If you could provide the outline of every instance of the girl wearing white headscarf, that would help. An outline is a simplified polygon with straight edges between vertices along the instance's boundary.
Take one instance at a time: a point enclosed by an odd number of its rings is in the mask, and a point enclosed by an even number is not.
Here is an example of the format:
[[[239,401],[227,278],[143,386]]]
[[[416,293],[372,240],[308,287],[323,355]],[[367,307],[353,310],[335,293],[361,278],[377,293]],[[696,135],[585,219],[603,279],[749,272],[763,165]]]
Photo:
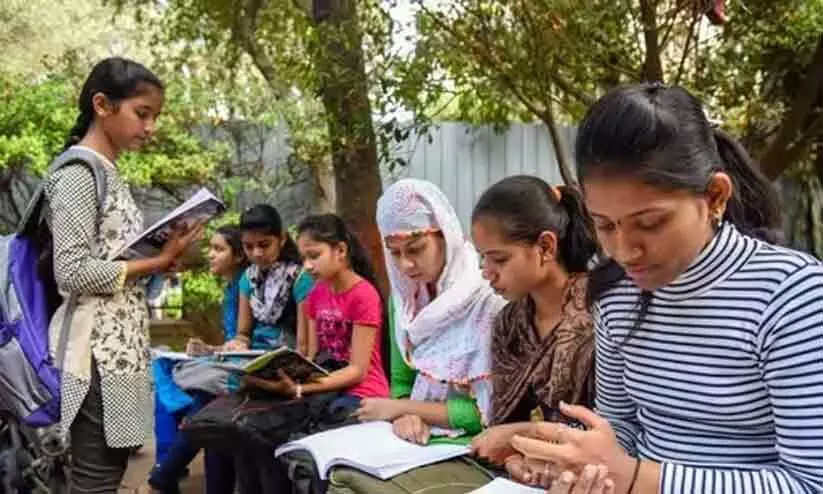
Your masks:
[[[431,442],[468,444],[487,422],[491,405],[490,352],[492,324],[506,302],[496,295],[482,276],[476,251],[464,235],[457,215],[445,195],[432,183],[414,179],[403,179],[389,187],[377,203],[377,222],[383,239],[392,294],[391,329],[392,342],[391,377],[392,399],[365,399],[358,413],[361,420],[385,420],[393,422],[395,432],[404,439],[423,444]],[[418,469],[385,482],[348,469],[339,469],[332,474],[330,492],[391,492],[405,482],[430,486],[439,482],[453,483],[458,478],[463,489],[474,484],[478,487],[488,482],[490,476],[466,460]]]

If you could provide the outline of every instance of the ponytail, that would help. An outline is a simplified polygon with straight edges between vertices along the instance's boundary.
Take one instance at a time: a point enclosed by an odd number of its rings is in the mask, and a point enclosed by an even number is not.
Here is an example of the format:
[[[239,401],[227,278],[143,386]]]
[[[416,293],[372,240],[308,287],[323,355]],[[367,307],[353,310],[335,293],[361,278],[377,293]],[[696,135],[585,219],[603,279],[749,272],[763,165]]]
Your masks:
[[[282,233],[285,237],[285,241],[279,255],[278,262],[284,262],[298,264],[303,263],[297,246],[295,242],[286,230]]]
[[[70,131],[66,142],[64,146],[64,151],[77,144],[85,137],[91,125],[93,118],[93,112],[85,109],[81,107],[81,111],[76,120],[75,124]]]
[[[568,273],[578,273],[587,272],[589,264],[598,249],[593,223],[583,203],[580,193],[575,189],[567,186],[561,187],[551,187],[542,179],[532,176],[521,175],[504,178],[485,191],[476,204],[472,216],[472,223],[485,219],[490,219],[496,222],[503,237],[512,242],[526,242],[534,245],[543,233],[549,231],[554,233],[558,240],[558,261]]]
[[[379,287],[377,277],[372,263],[362,243],[355,237],[353,233],[346,228],[346,242],[348,249],[349,262],[352,270],[375,287],[376,289]]]
[[[568,219],[565,231],[558,234],[559,254],[561,263],[569,273],[580,273],[587,272],[592,258],[599,249],[594,230],[594,224],[584,205],[582,196],[577,189],[569,186],[562,186],[557,188],[560,192],[559,205],[564,209]]]
[[[778,197],[774,188],[767,178],[761,173],[748,153],[738,141],[719,128],[713,128],[713,136],[723,166],[722,170],[731,177],[733,185],[733,194],[727,205],[725,218],[737,227],[743,233],[773,243],[782,243],[781,219]]]

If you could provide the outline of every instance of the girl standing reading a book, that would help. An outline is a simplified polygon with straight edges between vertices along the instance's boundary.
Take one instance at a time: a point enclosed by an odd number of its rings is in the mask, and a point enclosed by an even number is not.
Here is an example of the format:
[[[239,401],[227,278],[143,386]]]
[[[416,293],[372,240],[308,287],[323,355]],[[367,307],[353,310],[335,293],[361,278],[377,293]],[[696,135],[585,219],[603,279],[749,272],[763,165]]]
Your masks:
[[[302,353],[307,353],[307,323],[302,306],[313,285],[313,280],[302,268],[299,252],[294,242],[284,228],[278,211],[272,206],[261,204],[253,207],[243,213],[240,219],[243,249],[251,265],[247,269],[239,281],[239,308],[236,335],[225,344],[225,350],[272,349],[282,346],[295,348]]]
[[[474,435],[481,431],[489,415],[492,395],[490,367],[490,350],[492,323],[505,301],[494,293],[482,276],[476,251],[466,239],[455,211],[443,193],[431,182],[406,178],[397,182],[387,189],[378,202],[378,225],[383,238],[392,293],[391,340],[392,399],[366,399],[358,412],[360,420],[383,420],[392,422],[397,436],[415,443],[444,442],[468,444]],[[462,461],[419,468],[386,482],[348,468],[335,469],[331,479],[331,491],[336,492],[404,492],[404,484],[424,485],[450,492],[447,484],[460,484],[466,490],[488,483],[490,476],[475,464]]]
[[[200,451],[182,434],[178,434],[177,429],[183,415],[192,415],[215,397],[212,393],[201,392],[189,392],[180,399],[177,393],[181,392],[172,379],[172,368],[176,362],[162,359],[154,361],[154,369],[157,410],[155,429],[158,462],[152,472],[148,482],[155,491],[170,494],[179,492],[179,481],[189,464]],[[242,246],[241,231],[237,225],[226,225],[217,229],[209,242],[208,256],[210,272],[225,282],[222,305],[224,340],[231,341],[236,333],[240,292],[239,282],[248,264]],[[208,448],[205,453],[206,494],[230,494],[234,488],[234,460],[231,455],[214,448]],[[187,354],[200,355],[220,350],[222,346],[211,346],[198,339],[191,339],[187,345]],[[172,415],[163,405],[168,395],[169,400],[179,407],[180,401],[189,403]],[[166,449],[161,448],[163,444],[169,444]]]
[[[120,58],[110,58],[96,64],[83,86],[79,100],[80,112],[66,147],[67,152],[83,151],[90,155],[89,163],[66,166],[45,178],[46,217],[52,237],[54,277],[63,302],[52,319],[50,328],[52,347],[56,348],[64,324],[69,324],[61,386],[61,427],[71,437],[71,493],[117,493],[132,448],[141,446],[152,434],[153,398],[149,357],[149,320],[143,277],[171,269],[187,246],[200,234],[200,225],[186,232],[174,231],[156,257],[125,261],[114,258],[127,242],[141,233],[143,226],[141,213],[115,163],[122,152],[139,150],[151,140],[163,102],[163,83],[140,63]],[[105,175],[106,193],[98,204],[98,189],[90,166],[99,167]]]

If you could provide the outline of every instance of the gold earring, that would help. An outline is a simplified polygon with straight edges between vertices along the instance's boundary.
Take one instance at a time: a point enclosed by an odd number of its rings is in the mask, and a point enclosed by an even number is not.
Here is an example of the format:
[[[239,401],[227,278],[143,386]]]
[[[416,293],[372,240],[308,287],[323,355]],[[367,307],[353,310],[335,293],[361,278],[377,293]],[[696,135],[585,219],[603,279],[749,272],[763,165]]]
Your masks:
[[[723,221],[723,213],[719,211],[715,212],[713,216],[714,216],[715,225],[718,229],[722,227]]]

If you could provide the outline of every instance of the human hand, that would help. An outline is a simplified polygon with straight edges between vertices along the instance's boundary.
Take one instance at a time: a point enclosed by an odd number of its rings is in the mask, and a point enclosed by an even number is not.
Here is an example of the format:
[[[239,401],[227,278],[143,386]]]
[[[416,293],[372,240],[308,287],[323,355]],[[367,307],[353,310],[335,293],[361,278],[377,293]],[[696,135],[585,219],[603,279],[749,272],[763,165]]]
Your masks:
[[[159,255],[166,263],[170,269],[178,258],[188,247],[192,242],[201,237],[205,227],[206,221],[200,221],[188,228],[176,228],[171,231]]]
[[[398,400],[382,398],[365,398],[361,400],[361,404],[354,414],[359,421],[392,421],[401,415],[402,411],[400,409]]]
[[[236,338],[223,343],[221,350],[224,351],[234,352],[235,351],[244,351],[249,349],[248,342],[240,338]]]
[[[618,443],[616,435],[608,421],[584,407],[560,403],[560,411],[566,416],[578,420],[586,426],[587,430],[574,429],[564,424],[543,422],[536,424],[534,429],[536,438],[518,436],[512,437],[511,445],[525,457],[544,461],[573,472],[582,472],[587,465],[604,465],[613,476],[616,491],[628,489],[638,460],[627,454]]]
[[[186,344],[185,352],[189,355],[196,356],[207,355],[214,352],[214,346],[209,345],[204,342],[199,338],[190,338]]]
[[[423,421],[421,417],[417,415],[404,415],[393,421],[393,429],[395,434],[406,441],[422,445],[426,445],[430,439],[431,429],[429,425]]]
[[[597,466],[591,465],[587,465],[579,476],[569,471],[565,471],[558,476],[552,483],[548,494],[614,494],[615,490],[614,482],[608,478],[608,469],[602,465]]]
[[[549,488],[552,484],[553,479],[559,474],[550,464],[545,462],[526,458],[519,454],[515,454],[504,460],[506,472],[507,471],[512,479],[521,484],[545,488]]]
[[[253,376],[245,376],[243,379],[243,384],[261,389],[277,395],[289,398],[297,397],[297,384],[281,370],[280,370],[276,379],[263,379]]]
[[[486,459],[498,465],[504,465],[507,459],[516,453],[511,444],[512,437],[518,433],[526,435],[526,431],[532,427],[531,424],[505,424],[488,428],[480,434],[475,437],[471,444],[472,454],[478,457]]]
[[[171,261],[171,262],[166,270],[167,273],[179,273],[185,271],[186,267],[182,260],[178,258]]]

